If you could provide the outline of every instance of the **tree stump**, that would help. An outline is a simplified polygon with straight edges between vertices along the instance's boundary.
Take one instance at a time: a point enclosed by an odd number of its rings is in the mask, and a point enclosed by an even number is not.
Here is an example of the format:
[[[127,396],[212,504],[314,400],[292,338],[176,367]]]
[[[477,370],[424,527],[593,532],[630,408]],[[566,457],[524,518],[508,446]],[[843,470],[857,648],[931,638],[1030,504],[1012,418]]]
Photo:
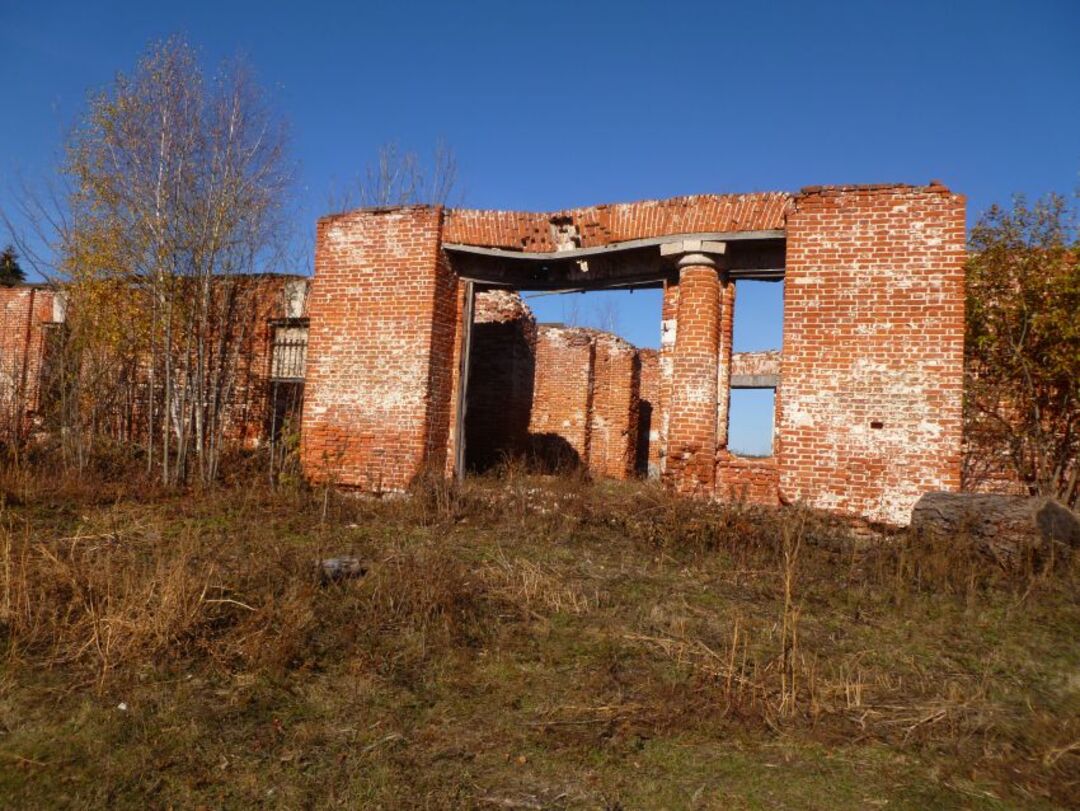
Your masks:
[[[1059,551],[1067,552],[1080,547],[1080,516],[1053,498],[942,492],[932,492],[922,496],[912,510],[911,529],[917,532],[929,532],[944,536],[952,535],[967,538],[982,552],[989,555],[1005,566],[1015,565],[1028,551],[1043,558],[1055,544]]]

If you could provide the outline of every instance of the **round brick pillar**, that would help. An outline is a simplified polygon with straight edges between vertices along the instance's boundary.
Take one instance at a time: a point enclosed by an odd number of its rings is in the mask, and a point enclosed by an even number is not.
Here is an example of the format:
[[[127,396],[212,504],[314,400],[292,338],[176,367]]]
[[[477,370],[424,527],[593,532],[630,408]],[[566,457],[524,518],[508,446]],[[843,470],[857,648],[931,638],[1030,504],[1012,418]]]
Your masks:
[[[721,309],[721,283],[714,260],[706,254],[690,253],[679,259],[679,296],[673,361],[666,475],[670,483],[678,493],[711,496],[714,491],[716,466],[718,379]]]

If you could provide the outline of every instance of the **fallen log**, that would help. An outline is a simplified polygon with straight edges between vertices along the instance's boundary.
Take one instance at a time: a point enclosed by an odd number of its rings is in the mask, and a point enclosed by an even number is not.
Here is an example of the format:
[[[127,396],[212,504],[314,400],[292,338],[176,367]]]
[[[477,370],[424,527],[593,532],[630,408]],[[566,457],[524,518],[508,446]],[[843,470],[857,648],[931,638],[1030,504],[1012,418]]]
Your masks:
[[[912,510],[911,529],[917,532],[934,533],[942,537],[953,536],[970,540],[978,550],[992,557],[1005,567],[1015,565],[1029,552],[1042,559],[1052,548],[1059,553],[1080,548],[1080,516],[1053,498],[964,493],[930,492],[921,497]]]

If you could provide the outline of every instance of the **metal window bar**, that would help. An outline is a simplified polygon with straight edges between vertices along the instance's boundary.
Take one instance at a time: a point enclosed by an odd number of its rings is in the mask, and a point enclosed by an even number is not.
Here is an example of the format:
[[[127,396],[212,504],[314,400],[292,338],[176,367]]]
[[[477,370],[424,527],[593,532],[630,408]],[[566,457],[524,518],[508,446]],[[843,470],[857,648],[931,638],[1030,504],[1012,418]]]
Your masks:
[[[275,329],[272,347],[271,368],[271,379],[276,380],[303,380],[306,360],[307,338],[307,327],[280,327]]]

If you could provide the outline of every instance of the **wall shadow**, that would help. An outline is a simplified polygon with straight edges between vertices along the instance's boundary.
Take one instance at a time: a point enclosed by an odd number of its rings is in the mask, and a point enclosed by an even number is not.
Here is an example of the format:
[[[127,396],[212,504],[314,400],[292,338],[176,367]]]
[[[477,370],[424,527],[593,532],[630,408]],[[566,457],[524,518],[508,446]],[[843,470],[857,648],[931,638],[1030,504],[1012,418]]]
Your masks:
[[[533,398],[535,374],[535,360],[531,337],[523,318],[507,322],[485,322],[472,324],[469,373],[466,397],[465,434],[465,464],[467,472],[484,473],[508,458],[516,458],[530,453],[531,445],[528,432]]]

